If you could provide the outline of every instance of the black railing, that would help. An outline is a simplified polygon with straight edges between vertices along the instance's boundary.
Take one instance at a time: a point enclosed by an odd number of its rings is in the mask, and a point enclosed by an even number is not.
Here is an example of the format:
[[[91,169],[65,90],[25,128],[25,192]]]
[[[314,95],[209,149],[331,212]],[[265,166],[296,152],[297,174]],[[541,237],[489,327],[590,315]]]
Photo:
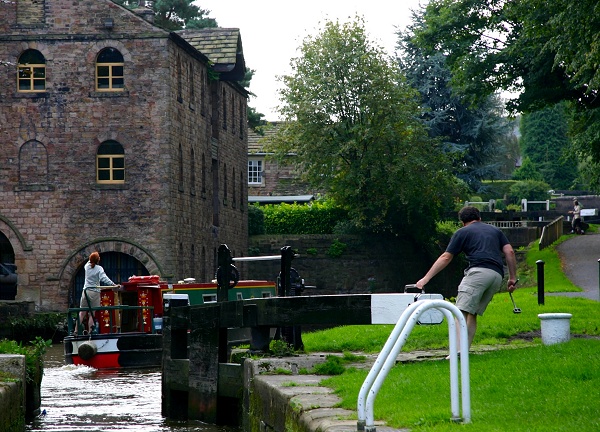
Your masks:
[[[101,333],[99,326],[108,328],[108,334],[123,333],[135,331],[138,332],[145,332],[144,328],[148,323],[147,319],[149,320],[151,333],[156,333],[153,319],[153,315],[154,306],[141,306],[118,305],[114,306],[108,306],[77,308],[69,308],[67,314],[67,324],[69,335],[85,335],[89,333],[84,326],[79,320],[79,316],[80,312],[100,312],[107,311],[106,315],[101,315],[99,321],[94,315],[94,328],[91,333]],[[122,330],[123,319],[127,322],[126,330]],[[148,318],[144,318],[143,310],[148,310]],[[103,320],[107,316],[108,320]]]

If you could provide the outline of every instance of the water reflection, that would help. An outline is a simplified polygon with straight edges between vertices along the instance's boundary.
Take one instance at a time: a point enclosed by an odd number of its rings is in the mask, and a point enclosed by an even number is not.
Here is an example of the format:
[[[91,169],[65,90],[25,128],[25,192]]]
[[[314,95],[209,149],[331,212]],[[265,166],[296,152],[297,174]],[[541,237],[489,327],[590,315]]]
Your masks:
[[[56,345],[49,350],[45,358],[41,395],[42,399],[41,410],[46,412],[26,426],[26,431],[63,432],[116,431],[129,432],[239,432],[234,429],[207,425],[197,422],[182,422],[168,421],[161,416],[161,372],[157,369],[110,371],[100,371],[84,366],[64,365],[62,345]]]

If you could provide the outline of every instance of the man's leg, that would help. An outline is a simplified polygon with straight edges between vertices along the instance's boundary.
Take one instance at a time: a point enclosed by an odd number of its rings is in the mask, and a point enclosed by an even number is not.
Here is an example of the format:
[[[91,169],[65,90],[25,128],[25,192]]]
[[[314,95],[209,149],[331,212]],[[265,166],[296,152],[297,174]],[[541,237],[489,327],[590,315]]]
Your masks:
[[[465,319],[467,328],[468,338],[469,351],[475,334],[477,327],[477,316],[464,311],[461,311]],[[460,328],[458,320],[455,320],[456,325],[457,341],[457,349],[460,353]]]
[[[466,321],[468,335],[469,351],[472,344],[477,328],[477,315],[471,314],[467,312],[463,311],[462,312],[464,317]]]

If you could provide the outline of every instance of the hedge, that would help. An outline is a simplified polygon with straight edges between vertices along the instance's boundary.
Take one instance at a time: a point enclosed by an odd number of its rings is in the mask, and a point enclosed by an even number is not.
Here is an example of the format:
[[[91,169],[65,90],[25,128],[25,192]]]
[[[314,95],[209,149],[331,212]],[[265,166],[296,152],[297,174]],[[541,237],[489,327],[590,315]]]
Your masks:
[[[338,223],[347,220],[347,212],[327,201],[322,202],[316,201],[309,204],[283,204],[259,206],[255,205],[249,213],[249,231],[250,235],[262,234],[331,234]],[[257,214],[257,210],[262,212],[264,228],[260,227],[261,221],[261,217]]]

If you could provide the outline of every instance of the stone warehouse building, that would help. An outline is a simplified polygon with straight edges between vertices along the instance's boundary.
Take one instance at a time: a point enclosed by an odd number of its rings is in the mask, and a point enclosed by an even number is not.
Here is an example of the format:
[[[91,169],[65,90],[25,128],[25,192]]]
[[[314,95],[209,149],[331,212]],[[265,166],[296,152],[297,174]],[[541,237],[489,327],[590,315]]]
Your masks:
[[[108,276],[118,284],[132,275],[157,274],[172,282],[189,276],[201,281],[213,279],[217,247],[225,242],[236,256],[243,256],[247,249],[247,93],[238,83],[244,76],[245,68],[240,35],[238,29],[208,29],[196,31],[169,32],[153,25],[153,11],[145,6],[131,12],[109,0],[14,0],[0,3],[0,261],[17,265],[19,287],[16,299],[34,301],[40,311],[61,310],[78,303],[82,285],[83,265],[92,251],[99,251]]]

